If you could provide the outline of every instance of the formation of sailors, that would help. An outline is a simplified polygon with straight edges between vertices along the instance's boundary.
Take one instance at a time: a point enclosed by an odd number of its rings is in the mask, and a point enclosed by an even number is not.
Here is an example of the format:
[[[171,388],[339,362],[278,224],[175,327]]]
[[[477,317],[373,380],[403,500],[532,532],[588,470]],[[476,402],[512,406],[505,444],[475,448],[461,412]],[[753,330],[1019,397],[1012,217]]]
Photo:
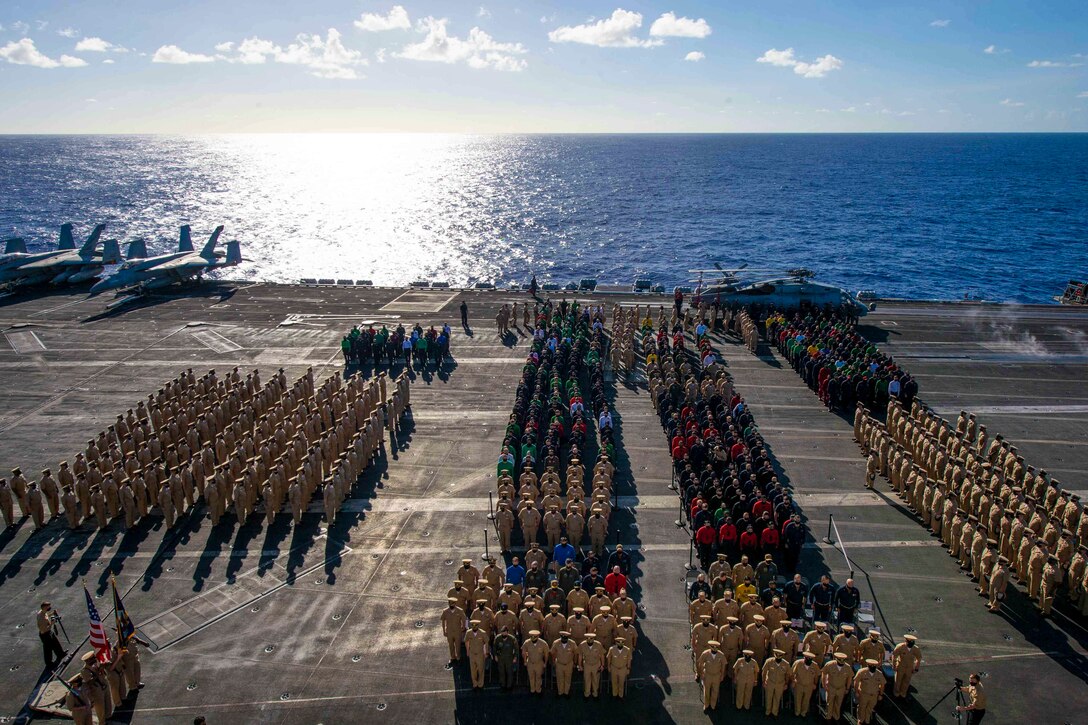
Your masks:
[[[922,663],[916,635],[908,634],[890,653],[879,628],[871,628],[860,640],[855,633],[860,594],[852,580],[836,588],[826,576],[810,588],[798,573],[781,589],[778,576],[795,570],[807,534],[788,489],[778,481],[751,413],[712,344],[708,320],[694,326],[695,351],[689,353],[683,328],[652,330],[652,320],[645,320],[641,333],[652,397],[667,435],[680,483],[679,489],[703,570],[689,589],[690,643],[694,673],[703,686],[705,710],[717,708],[721,686],[731,682],[734,707],[749,710],[757,688],[761,694],[765,715],[776,717],[788,702],[797,716],[806,716],[822,689],[828,719],[838,720],[846,703],[854,703],[859,723],[869,723],[886,686],[885,661],[894,671],[893,693],[907,698],[912,677]],[[744,310],[737,310],[727,323],[737,325],[751,348],[758,339]],[[812,626],[807,632],[806,605],[812,607]]]
[[[624,308],[617,304],[613,306],[612,315],[611,342],[610,350],[612,368],[616,371],[623,370],[628,377],[636,371],[636,331],[639,325],[640,317],[640,305],[630,308]]]
[[[807,384],[831,410],[850,412],[859,401],[872,410],[882,410],[893,395],[909,406],[918,394],[918,383],[890,357],[882,353],[877,346],[858,333],[855,327],[856,318],[839,311],[828,309],[805,308],[788,316],[780,312],[771,312],[764,320],[767,337],[773,342]]]
[[[102,663],[97,660],[95,652],[88,652],[81,656],[82,668],[68,680],[63,704],[77,725],[92,725],[96,721],[100,724],[109,722],[115,709],[121,707],[131,694],[142,688],[139,647],[149,645],[137,637],[130,637],[126,645],[116,644],[111,647],[111,661]]]
[[[992,612],[1000,611],[1011,579],[1021,581],[1044,617],[1049,615],[1056,600],[1064,596],[1076,612],[1088,615],[1088,519],[1079,496],[1066,490],[1044,470],[1026,464],[1016,447],[999,435],[992,437],[974,414],[962,410],[954,424],[938,415],[917,398],[918,384],[910,374],[854,329],[855,319],[839,311],[807,309],[788,315],[774,311],[765,318],[767,332],[810,386],[833,409],[854,405],[854,434],[866,457],[866,486],[872,487],[877,476],[885,477],[896,492],[942,542],[977,586]],[[882,411],[884,423],[874,417],[870,411]]]
[[[575,671],[581,671],[584,697],[599,697],[602,673],[607,672],[610,693],[623,698],[638,639],[635,602],[627,595],[631,556],[619,544],[607,558],[608,576],[600,571],[605,563],[615,465],[613,422],[606,400],[603,361],[609,347],[603,310],[585,308],[576,302],[546,300],[533,308],[532,341],[497,465],[499,503],[495,521],[503,553],[510,551],[513,530],[517,527],[527,548],[524,567],[516,556],[505,572],[492,559],[481,573],[466,558],[448,594],[449,606],[440,617],[453,664],[466,653],[473,689],[484,688],[489,662],[504,689],[514,688],[523,663],[531,693],[543,694],[549,674],[559,696],[570,696]],[[596,415],[599,454],[589,474],[591,491],[587,496],[587,473],[582,459]],[[498,314],[500,335],[516,314],[516,308]],[[582,545],[587,534],[591,545],[583,556]],[[541,548],[540,533],[546,538],[546,548]]]
[[[515,687],[523,664],[531,693],[542,695],[549,672],[557,694],[569,697],[575,670],[582,673],[584,698],[599,697],[602,673],[608,672],[609,689],[614,697],[623,697],[639,635],[635,623],[638,608],[624,586],[611,592],[605,586],[592,584],[600,579],[595,570],[582,576],[573,559],[568,558],[553,578],[545,575],[543,588],[534,585],[516,559],[505,573],[492,557],[481,573],[468,558],[463,560],[452,588],[447,593],[448,606],[440,615],[442,630],[448,642],[451,666],[467,656],[473,690],[484,688],[489,670],[505,691]],[[526,556],[532,571],[542,571],[547,556],[536,546]],[[619,546],[616,568],[622,577],[630,561]]]
[[[438,365],[450,355],[451,330],[448,324],[443,324],[440,330],[431,325],[426,331],[417,322],[410,331],[400,324],[391,330],[384,324],[377,329],[372,325],[365,328],[355,326],[341,339],[341,349],[344,359],[345,366],[360,366],[370,361],[376,366],[387,362],[391,366],[400,359],[406,365],[413,361],[422,368],[429,360]]]
[[[741,336],[745,346],[754,354],[758,352],[759,338],[759,331],[756,323],[749,314],[747,310],[741,310],[737,312],[735,325],[737,333]]]
[[[542,527],[551,551],[565,535],[571,545],[578,548],[587,532],[594,552],[603,553],[611,510],[614,447],[611,415],[605,400],[602,355],[607,345],[603,330],[603,313],[585,310],[576,302],[553,304],[549,299],[539,308],[530,347],[496,467],[498,500],[496,524],[503,553],[510,550],[513,530],[519,527],[526,546],[538,541]],[[596,410],[600,452],[592,471],[588,505],[583,454]],[[589,404],[583,394],[583,372],[588,380]]]
[[[991,439],[974,414],[961,411],[954,426],[916,399],[908,409],[895,397],[887,405],[886,424],[874,419],[859,402],[855,418],[855,435],[866,457],[866,485],[871,487],[877,475],[886,478],[896,493],[934,534],[939,536],[953,558],[977,582],[980,595],[986,597],[991,611],[999,612],[1012,577],[1021,582],[1043,616],[1049,616],[1056,599],[1064,595],[1074,610],[1088,615],[1088,517],[1078,495],[1072,494],[1046,472],[1025,463],[1017,448],[998,435]]]
[[[390,386],[384,374],[367,381],[357,374],[345,382],[337,372],[315,388],[312,368],[290,386],[282,369],[263,385],[257,369],[243,378],[236,368],[221,378],[213,369],[199,379],[189,368],[88,442],[71,465],[62,461],[56,478],[45,468],[40,482],[28,484],[19,469],[14,469],[11,484],[0,478],[0,507],[9,526],[14,524],[13,498],[40,529],[45,523],[41,500],[46,500],[52,518],[63,512],[71,530],[91,518],[100,530],[120,516],[128,529],[157,507],[169,528],[203,498],[214,526],[228,510],[242,523],[249,518],[261,501],[269,524],[288,505],[296,525],[313,497],[322,499],[330,523],[363,469],[383,450],[386,430],[394,436],[410,403],[409,380],[404,372]]]
[[[732,379],[705,332],[697,335],[695,356],[688,354],[682,330],[659,330],[656,335],[644,327],[643,337],[651,395],[669,443],[678,481],[678,487],[702,567],[707,570],[718,553],[735,560],[741,556],[754,562],[770,561],[776,569],[781,562],[787,572],[795,569],[806,534],[789,490],[777,478],[751,411],[734,387]],[[692,358],[702,358],[703,364],[698,366]],[[765,588],[767,581],[760,581],[759,592]]]

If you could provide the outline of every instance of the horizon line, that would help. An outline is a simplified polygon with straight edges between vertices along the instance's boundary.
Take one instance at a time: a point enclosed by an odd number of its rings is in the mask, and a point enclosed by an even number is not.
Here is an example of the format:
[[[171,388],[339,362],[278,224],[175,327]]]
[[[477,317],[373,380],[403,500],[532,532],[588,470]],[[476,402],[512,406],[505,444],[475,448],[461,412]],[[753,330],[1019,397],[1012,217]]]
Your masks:
[[[187,131],[45,132],[29,133],[0,131],[0,137],[115,136],[178,136],[337,135],[417,135],[482,136],[709,136],[716,135],[725,136],[874,135],[1088,135],[1087,130],[1024,131],[993,130],[949,131],[895,131],[873,130],[847,131],[437,131],[404,130],[310,131]]]

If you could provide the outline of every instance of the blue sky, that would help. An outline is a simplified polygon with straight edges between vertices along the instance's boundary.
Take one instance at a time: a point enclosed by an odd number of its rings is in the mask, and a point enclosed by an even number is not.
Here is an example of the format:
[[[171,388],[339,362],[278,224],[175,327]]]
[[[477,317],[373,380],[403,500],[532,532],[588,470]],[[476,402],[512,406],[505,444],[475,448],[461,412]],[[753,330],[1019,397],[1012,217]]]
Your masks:
[[[818,3],[771,0],[732,2],[476,2],[312,0],[305,4],[283,0],[154,0],[87,0],[76,4],[54,0],[18,0],[0,5],[0,88],[6,101],[0,133],[86,132],[443,131],[453,132],[804,131],[1088,131],[1088,2],[1032,3],[1018,1],[889,3],[834,0]]]

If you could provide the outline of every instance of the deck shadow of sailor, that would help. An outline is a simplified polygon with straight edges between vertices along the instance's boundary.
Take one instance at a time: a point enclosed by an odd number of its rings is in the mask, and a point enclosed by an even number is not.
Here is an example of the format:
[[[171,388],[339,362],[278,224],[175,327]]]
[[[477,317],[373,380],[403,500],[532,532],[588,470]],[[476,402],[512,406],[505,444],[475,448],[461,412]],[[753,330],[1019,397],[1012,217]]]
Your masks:
[[[281,510],[274,520],[271,525],[265,525],[265,537],[259,555],[257,573],[262,576],[271,569],[280,555],[280,545],[286,538],[291,529],[291,516],[286,512]]]
[[[185,515],[177,520],[173,528],[166,529],[156,551],[143,575],[144,580],[141,590],[146,592],[151,590],[155,581],[163,572],[165,562],[171,560],[176,552],[178,544],[187,542],[192,534],[200,528],[201,515],[195,515],[191,508]],[[156,531],[161,528],[162,520],[155,527]]]
[[[291,543],[286,563],[284,567],[287,573],[286,584],[292,584],[296,581],[299,570],[305,567],[307,554],[315,545],[320,534],[320,516],[315,513],[303,513],[302,522],[293,528]]]
[[[198,592],[203,590],[205,581],[211,576],[213,562],[223,550],[225,546],[233,537],[233,528],[222,520],[219,526],[211,526],[202,554],[199,559],[193,575],[194,582],[193,591]]]
[[[57,573],[62,569],[64,564],[89,543],[93,530],[80,530],[72,531],[66,528],[47,527],[36,534],[42,538],[36,543],[39,547],[39,553],[46,546],[61,542],[42,565],[34,581],[34,585],[40,585],[45,582],[48,577]],[[17,560],[13,556],[12,565]],[[36,554],[29,558],[38,558]],[[6,577],[0,577],[0,583]],[[17,565],[13,571],[18,570]]]
[[[118,532],[110,529],[98,529],[95,533],[79,560],[72,569],[68,578],[65,583],[66,586],[73,586],[91,570],[93,563],[99,559],[105,549],[112,545],[118,539]]]
[[[97,590],[99,594],[104,592],[109,582],[110,575],[119,575],[124,571],[125,563],[138,548],[139,544],[145,540],[152,529],[152,524],[145,516],[132,528],[125,530],[114,554],[105,566],[103,571],[99,578]]]
[[[225,573],[226,583],[234,583],[236,576],[245,563],[250,551],[250,545],[257,537],[263,528],[264,518],[253,512],[248,518],[237,530],[233,544],[229,553],[230,557]]]

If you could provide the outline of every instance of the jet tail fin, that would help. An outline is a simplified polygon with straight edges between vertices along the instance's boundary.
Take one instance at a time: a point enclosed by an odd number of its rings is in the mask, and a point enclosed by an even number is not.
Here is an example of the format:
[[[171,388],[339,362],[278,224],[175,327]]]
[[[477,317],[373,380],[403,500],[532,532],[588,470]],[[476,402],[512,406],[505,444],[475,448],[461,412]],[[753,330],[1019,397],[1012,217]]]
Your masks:
[[[218,225],[209,238],[202,251],[201,256],[207,259],[215,259],[215,248],[218,242],[219,237],[224,229],[224,225]]]
[[[25,242],[22,238],[11,238],[4,241],[5,246],[4,251],[5,254],[21,253],[23,254],[27,253],[27,248]]]
[[[145,239],[138,239],[131,242],[130,241],[127,258],[130,259],[143,259],[148,257]]]
[[[195,250],[191,239],[191,226],[187,224],[180,227],[180,235],[178,251],[181,252],[191,252]]]
[[[91,234],[84,243],[80,249],[80,255],[83,257],[89,257],[93,255],[98,244],[101,235],[105,228],[106,224],[99,224],[94,229]]]
[[[60,238],[58,248],[58,250],[69,250],[77,248],[76,247],[72,231],[74,226],[70,223],[64,223],[60,229]]]
[[[120,253],[119,242],[115,239],[108,239],[103,242],[102,260],[102,264],[107,265],[114,264],[118,264],[123,261]]]
[[[231,265],[239,264],[243,261],[241,253],[240,242],[236,240],[232,240],[226,244],[227,249],[226,264]]]

